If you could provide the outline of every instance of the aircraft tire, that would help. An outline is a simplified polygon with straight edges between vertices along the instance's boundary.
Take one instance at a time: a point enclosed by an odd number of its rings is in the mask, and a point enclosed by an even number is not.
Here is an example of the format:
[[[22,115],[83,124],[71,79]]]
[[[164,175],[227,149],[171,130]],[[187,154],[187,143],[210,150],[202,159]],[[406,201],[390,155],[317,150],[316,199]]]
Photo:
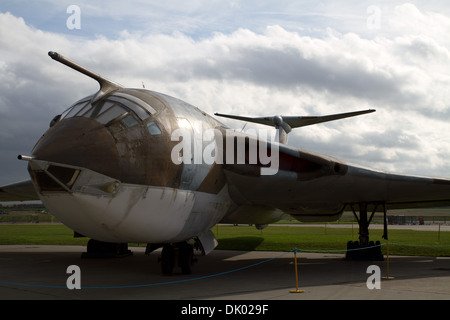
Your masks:
[[[175,263],[175,248],[171,245],[164,245],[161,255],[161,270],[164,275],[170,275],[172,274]]]
[[[183,275],[184,274],[191,274],[192,272],[193,256],[194,258],[193,246],[187,243],[185,243],[180,247],[179,252],[179,261],[178,263],[182,270]]]

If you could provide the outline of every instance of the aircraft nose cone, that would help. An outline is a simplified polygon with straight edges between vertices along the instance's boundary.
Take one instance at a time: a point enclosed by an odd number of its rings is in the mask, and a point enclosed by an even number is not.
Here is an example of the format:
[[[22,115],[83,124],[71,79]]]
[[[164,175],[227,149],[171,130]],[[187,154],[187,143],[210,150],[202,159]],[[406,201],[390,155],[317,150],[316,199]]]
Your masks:
[[[43,135],[34,148],[31,155],[38,160],[44,160],[64,164],[82,167],[113,177],[120,171],[119,162],[119,157],[115,142],[113,137],[105,127],[92,119],[80,117],[75,117],[58,122]]]

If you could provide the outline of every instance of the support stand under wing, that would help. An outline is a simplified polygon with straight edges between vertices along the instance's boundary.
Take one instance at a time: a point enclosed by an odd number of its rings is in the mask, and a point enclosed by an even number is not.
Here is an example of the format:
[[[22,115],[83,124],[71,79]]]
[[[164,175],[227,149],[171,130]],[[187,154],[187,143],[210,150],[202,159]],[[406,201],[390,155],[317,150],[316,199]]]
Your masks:
[[[380,261],[384,260],[381,250],[381,245],[380,241],[369,241],[369,226],[377,209],[380,204],[374,203],[372,214],[368,217],[368,203],[359,203],[359,218],[355,210],[354,205],[350,205],[354,215],[359,225],[359,241],[349,241],[347,244],[346,260]],[[386,206],[383,202],[384,212],[384,231],[383,238],[387,240],[387,217]]]

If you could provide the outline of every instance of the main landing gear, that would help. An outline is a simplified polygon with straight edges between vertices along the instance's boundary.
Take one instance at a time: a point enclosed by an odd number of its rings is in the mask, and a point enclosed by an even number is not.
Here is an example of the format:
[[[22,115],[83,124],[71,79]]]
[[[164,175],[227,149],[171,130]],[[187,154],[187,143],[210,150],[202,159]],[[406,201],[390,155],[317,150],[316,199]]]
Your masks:
[[[350,205],[353,211],[353,213],[359,224],[359,241],[349,241],[347,244],[346,260],[353,260],[376,261],[381,261],[385,260],[381,251],[381,246],[379,241],[374,242],[369,240],[369,226],[375,213],[380,205],[383,206],[384,216],[384,233],[382,237],[387,240],[387,212],[385,203],[376,203],[372,204],[364,203],[359,203],[359,218],[355,210],[354,205]],[[370,219],[368,217],[368,208],[369,204],[373,209]]]
[[[163,245],[160,261],[161,263],[161,270],[163,274],[168,275],[172,274],[176,261],[181,269],[183,274],[192,274],[192,266],[195,261],[194,252],[194,246],[185,241],[180,243]],[[128,248],[128,243],[111,243],[90,239],[87,245],[87,251],[82,254],[82,258],[116,258],[129,256],[133,254]],[[149,244],[146,250],[146,254],[148,254],[162,245],[153,245]]]
[[[192,274],[192,266],[195,261],[194,256],[194,250],[193,246],[187,242],[182,242],[175,244],[165,244],[163,247],[160,260],[161,264],[161,270],[163,274],[168,275],[172,274],[176,261],[181,269],[183,274]]]
[[[128,243],[112,243],[100,241],[93,239],[89,239],[87,246],[87,252],[82,253],[82,258],[115,258],[124,257],[132,255],[132,251],[128,249]]]
[[[147,255],[159,248],[163,247],[159,261],[161,264],[161,270],[164,275],[171,275],[176,265],[181,268],[183,274],[192,274],[192,264],[197,261],[194,255],[194,249],[201,255],[206,255],[212,251],[218,244],[216,238],[211,230],[206,231],[201,233],[195,237],[189,240],[175,243],[158,244],[148,243],[146,250]],[[192,245],[192,241],[194,241]]]

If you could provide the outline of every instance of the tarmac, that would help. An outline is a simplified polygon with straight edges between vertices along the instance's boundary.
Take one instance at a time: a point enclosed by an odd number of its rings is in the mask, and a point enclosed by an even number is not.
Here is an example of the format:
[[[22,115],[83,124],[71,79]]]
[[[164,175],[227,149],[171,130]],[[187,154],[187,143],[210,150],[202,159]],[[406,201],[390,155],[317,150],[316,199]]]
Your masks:
[[[207,304],[207,300],[245,302],[263,304],[270,301],[313,300],[450,300],[450,257],[420,257],[390,256],[389,261],[346,261],[343,253],[334,254],[324,253],[296,253],[298,282],[295,272],[295,257],[293,252],[232,251],[216,250],[206,256],[199,256],[191,275],[183,275],[178,267],[170,277],[161,274],[158,259],[160,252],[156,251],[149,255],[144,255],[145,247],[129,248],[134,252],[132,256],[122,258],[94,259],[80,257],[86,248],[81,246],[3,245],[0,249],[0,300],[99,300],[137,300],[178,301],[182,304],[177,310],[192,301]],[[79,266],[79,272],[68,271],[68,266]],[[82,289],[68,289],[73,284],[79,283]],[[290,293],[297,288],[305,292],[301,293]],[[368,271],[369,266],[376,266],[374,271]],[[382,279],[388,275],[393,279]],[[372,287],[379,283],[379,289]]]

